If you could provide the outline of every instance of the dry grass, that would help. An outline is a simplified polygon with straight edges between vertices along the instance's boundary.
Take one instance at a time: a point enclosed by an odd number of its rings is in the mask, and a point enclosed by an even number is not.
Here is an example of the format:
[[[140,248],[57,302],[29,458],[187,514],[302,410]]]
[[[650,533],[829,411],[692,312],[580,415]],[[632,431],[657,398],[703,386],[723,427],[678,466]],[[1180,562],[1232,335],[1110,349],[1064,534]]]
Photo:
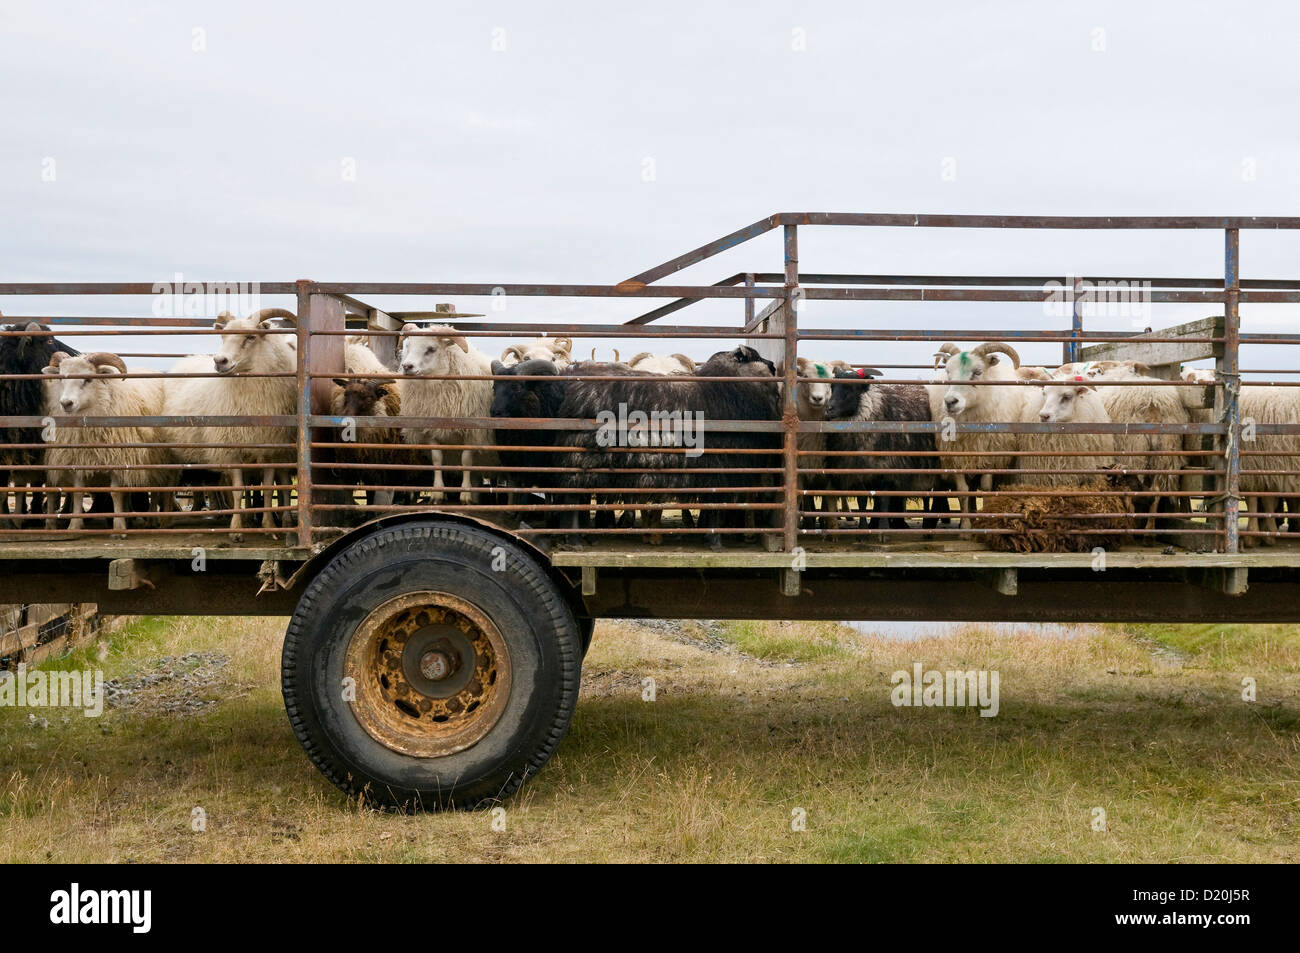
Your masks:
[[[48,711],[49,728],[31,727],[24,710],[0,709],[0,861],[820,861],[1299,861],[1300,635],[1283,627],[1235,627],[1215,634],[1178,627],[1134,633],[1110,626],[1073,639],[996,634],[975,626],[943,638],[899,643],[828,624],[601,625],[586,664],[583,697],[570,734],[547,769],[505,805],[505,831],[494,830],[491,812],[414,816],[383,815],[348,803],[316,774],[290,733],[277,688],[282,619],[138,620],[114,637],[103,667],[110,678],[157,671],[157,658],[195,652],[230,654],[210,705],[185,714],[166,702],[173,683],[97,719]],[[930,668],[990,668],[1001,672],[1001,714],[981,719],[974,710],[894,708],[888,675],[916,661]],[[1258,680],[1258,702],[1242,702],[1239,683],[1246,674]],[[1107,811],[1108,831],[1091,830],[1092,808]],[[642,678],[655,678],[658,699],[642,702]],[[191,811],[206,811],[207,831],[191,831]],[[807,813],[807,831],[791,831],[791,811]],[[71,668],[93,662],[93,651],[60,663]]]

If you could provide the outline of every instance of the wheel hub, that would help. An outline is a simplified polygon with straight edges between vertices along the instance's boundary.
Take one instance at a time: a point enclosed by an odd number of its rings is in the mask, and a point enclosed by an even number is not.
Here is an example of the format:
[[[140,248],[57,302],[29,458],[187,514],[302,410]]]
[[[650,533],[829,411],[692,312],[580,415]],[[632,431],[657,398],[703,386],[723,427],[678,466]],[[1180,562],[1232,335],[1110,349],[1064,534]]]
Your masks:
[[[419,757],[438,757],[464,750],[482,738],[498,722],[511,690],[509,653],[498,629],[480,609],[449,593],[431,592],[407,593],[376,608],[356,630],[349,645],[344,668],[357,689],[350,706],[358,722],[373,738],[396,751]]]

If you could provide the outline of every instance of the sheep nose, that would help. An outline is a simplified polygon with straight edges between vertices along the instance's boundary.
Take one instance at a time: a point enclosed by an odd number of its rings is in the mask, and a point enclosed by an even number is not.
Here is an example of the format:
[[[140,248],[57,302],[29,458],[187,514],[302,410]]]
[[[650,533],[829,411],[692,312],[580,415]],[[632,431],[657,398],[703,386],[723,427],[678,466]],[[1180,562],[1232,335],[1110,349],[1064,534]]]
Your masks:
[[[229,358],[223,355],[214,356],[214,364],[218,369],[226,367],[229,363]]]
[[[1042,422],[1049,422],[1050,418],[1050,414],[1045,412],[1040,413],[1040,418]]]
[[[953,397],[950,397],[945,399],[944,403],[946,408],[950,411],[956,408],[957,402],[957,398]]]
[[[74,403],[72,399],[68,398],[62,398],[60,402],[62,407],[66,412],[72,409]]]
[[[402,364],[402,370],[404,374],[409,375],[413,374],[415,372],[415,368],[413,364],[407,363]]]

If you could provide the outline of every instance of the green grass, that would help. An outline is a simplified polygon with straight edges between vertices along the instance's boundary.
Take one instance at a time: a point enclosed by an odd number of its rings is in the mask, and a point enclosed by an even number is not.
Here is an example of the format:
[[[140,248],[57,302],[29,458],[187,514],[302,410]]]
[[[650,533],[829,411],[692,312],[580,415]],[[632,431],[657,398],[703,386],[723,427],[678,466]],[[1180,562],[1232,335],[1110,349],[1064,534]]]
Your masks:
[[[217,702],[192,715],[169,712],[163,703],[185,693],[173,685],[146,689],[135,709],[109,709],[101,719],[47,710],[48,728],[30,726],[24,709],[0,709],[0,861],[532,861],[559,860],[930,862],[1006,861],[1295,862],[1300,859],[1300,638],[1283,627],[1101,627],[1078,639],[1002,635],[975,626],[946,637],[903,643],[865,636],[835,624],[729,623],[709,634],[687,623],[679,632],[602,622],[585,666],[583,695],[570,733],[547,768],[506,804],[506,831],[494,831],[490,812],[395,817],[355,806],[320,778],[296,743],[282,708],[277,677],[283,619],[143,619],[113,634],[102,663],[96,646],[56,665],[100,665],[109,679],[153,672],[159,657],[195,651],[228,653],[232,660],[200,694]],[[981,719],[974,710],[893,707],[888,676],[915,661],[929,668],[995,668],[1001,675],[1001,714]],[[1258,701],[1243,702],[1240,682],[1247,674],[1258,682]],[[657,701],[642,702],[640,681],[655,678]],[[1093,808],[1106,810],[1106,831],[1091,828]],[[206,831],[190,828],[194,808],[206,812]],[[806,831],[791,830],[796,808],[806,815]]]

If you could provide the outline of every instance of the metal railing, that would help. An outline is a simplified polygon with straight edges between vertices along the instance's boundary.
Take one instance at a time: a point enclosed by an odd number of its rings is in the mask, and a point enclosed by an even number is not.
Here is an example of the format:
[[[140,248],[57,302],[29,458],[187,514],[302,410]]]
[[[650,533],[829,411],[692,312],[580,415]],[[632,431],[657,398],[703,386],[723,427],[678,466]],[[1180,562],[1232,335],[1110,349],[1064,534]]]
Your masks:
[[[953,541],[1000,546],[1025,534],[1016,524],[1039,497],[1051,501],[1060,532],[1084,545],[1091,537],[1132,545],[1209,543],[1233,554],[1247,541],[1285,536],[1271,522],[1291,515],[1281,501],[1300,494],[1300,419],[1251,421],[1250,437],[1275,443],[1242,447],[1240,347],[1300,343],[1300,334],[1241,333],[1241,304],[1300,304],[1300,280],[1240,278],[1240,230],[1300,229],[1300,218],[943,216],[779,213],[616,284],[342,283],[308,281],[259,283],[261,297],[293,296],[297,328],[254,328],[249,337],[292,336],[296,353],[292,371],[237,376],[291,381],[294,398],[273,414],[85,416],[43,407],[40,413],[0,415],[0,471],[9,476],[0,542],[39,547],[50,539],[240,533],[306,548],[359,520],[389,513],[446,509],[475,514],[525,536],[558,544],[657,537],[764,540],[768,549],[790,552],[801,546],[920,545]],[[592,470],[588,447],[573,436],[600,428],[595,417],[528,417],[371,415],[345,419],[329,409],[336,380],[443,381],[448,385],[546,379],[473,373],[398,373],[394,354],[407,322],[451,322],[469,347],[486,339],[582,338],[588,343],[634,340],[653,348],[668,341],[752,346],[772,361],[773,376],[663,376],[663,386],[769,384],[780,400],[768,416],[705,420],[702,435],[733,435],[727,446],[656,448],[656,460],[625,467],[618,460],[645,448],[610,446],[611,465]],[[1101,277],[1076,281],[1144,283],[1149,303],[1222,305],[1221,323],[1206,333],[1088,331],[1077,296],[1066,327],[939,329],[800,327],[805,302],[1042,302],[1049,282],[1070,284],[1070,276],[942,276],[800,272],[799,230],[814,226],[1007,229],[1206,229],[1224,233],[1223,278]],[[1058,423],[1024,420],[800,420],[799,393],[816,381],[799,377],[797,357],[835,344],[979,342],[1062,345],[1062,364],[1080,360],[1090,346],[1199,346],[1215,358],[1215,402],[1208,420]],[[384,311],[364,299],[381,297],[672,299],[623,323],[473,322],[450,311]],[[222,335],[208,317],[9,315],[0,339],[120,340],[137,348],[117,355],[130,363],[164,357],[151,342],[191,337],[207,346]],[[668,277],[778,228],[783,238],[783,269],[735,273],[713,285],[661,284]],[[157,450],[150,463],[48,463],[50,421],[59,430],[152,428],[155,440],[62,439],[63,450]],[[151,296],[155,283],[0,283],[0,302],[10,296]],[[908,452],[923,465],[882,469],[871,464],[897,451],[835,448],[843,434],[934,435],[931,448]],[[1039,448],[1040,435],[1176,436],[1178,449],[1117,447],[1112,453]],[[943,446],[951,435],[1008,435],[1019,443],[1010,463],[963,467],[991,454]],[[739,324],[665,325],[660,319],[703,301],[741,301]],[[869,362],[886,372],[872,381],[835,379],[836,388],[935,383],[932,366]],[[95,475],[100,509],[71,530],[78,472]],[[343,341],[360,335],[387,371],[346,371]],[[626,372],[577,362],[561,379],[616,387]],[[1097,382],[1097,386],[1205,391],[1204,383],[1173,379]],[[127,377],[173,382],[225,374],[144,370],[133,365]],[[461,482],[469,471],[470,499],[432,494],[434,473]],[[198,464],[178,451],[200,447],[241,453],[240,460]],[[103,503],[107,470],[116,470],[117,515],[128,525],[114,527]],[[490,458],[511,451],[545,456],[554,463],[509,466]],[[199,427],[228,428],[237,435],[201,442],[176,430]],[[0,388],[36,379],[47,387],[51,374],[0,372]],[[490,433],[486,440],[416,438],[429,430]],[[990,475],[992,488],[959,490],[958,477]],[[987,380],[969,386],[1035,388],[1033,380]],[[1080,466],[1035,467],[1035,460],[1073,458]],[[237,514],[261,522],[233,530],[226,521]],[[380,431],[398,441],[358,439],[354,434]],[[557,444],[515,438],[554,432]],[[1039,485],[1073,471],[1078,481]],[[488,462],[446,461],[467,452]],[[1114,460],[1114,470],[1090,463],[1102,455]],[[1300,367],[1252,373],[1296,374]],[[1300,381],[1267,381],[1283,389]]]

